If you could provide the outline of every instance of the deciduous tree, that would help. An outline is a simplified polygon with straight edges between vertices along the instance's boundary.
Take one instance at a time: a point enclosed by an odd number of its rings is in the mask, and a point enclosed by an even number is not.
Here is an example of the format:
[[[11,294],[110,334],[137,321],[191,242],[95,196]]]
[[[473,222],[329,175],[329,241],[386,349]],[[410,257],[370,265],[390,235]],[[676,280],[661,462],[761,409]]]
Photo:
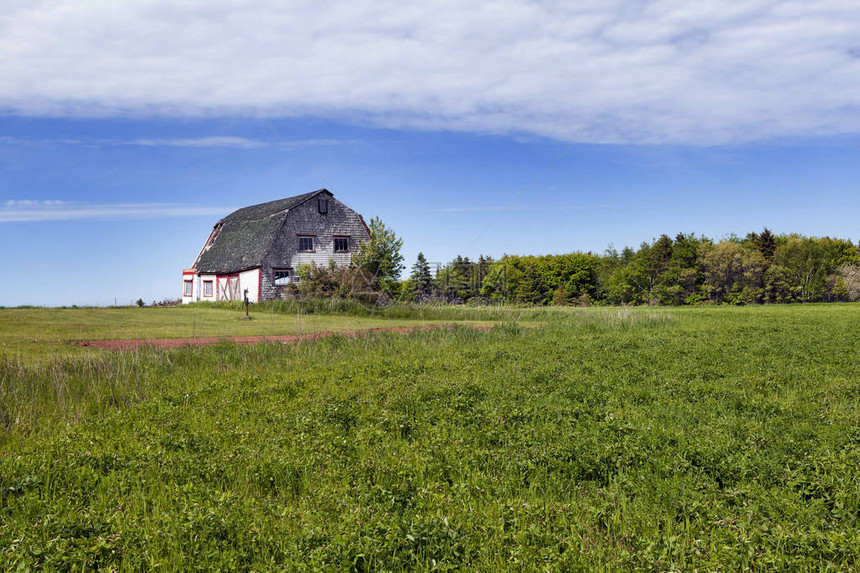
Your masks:
[[[353,264],[364,270],[373,278],[382,291],[394,297],[398,279],[403,269],[403,257],[400,252],[402,247],[402,239],[398,238],[393,230],[385,226],[379,217],[373,217],[369,223],[370,238],[360,244],[359,251],[353,257]]]

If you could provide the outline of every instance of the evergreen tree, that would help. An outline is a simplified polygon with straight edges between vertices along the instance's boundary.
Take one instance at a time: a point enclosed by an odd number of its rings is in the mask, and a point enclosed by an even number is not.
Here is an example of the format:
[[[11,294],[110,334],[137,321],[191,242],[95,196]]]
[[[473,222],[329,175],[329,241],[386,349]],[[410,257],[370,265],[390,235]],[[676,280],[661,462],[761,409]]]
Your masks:
[[[474,263],[469,258],[458,255],[452,264],[457,283],[457,296],[464,300],[478,294],[477,290],[474,288],[473,277]]]
[[[490,265],[493,261],[492,257],[480,255],[476,266],[473,278],[473,282],[477,291],[479,292],[484,279],[487,275]]]
[[[435,283],[437,290],[445,296],[448,301],[460,300],[464,300],[469,297],[469,284],[468,279],[463,273],[464,267],[462,257],[458,256],[455,260],[448,264],[438,272]]]
[[[417,296],[426,296],[432,293],[433,287],[433,279],[429,265],[423,253],[419,252],[415,263],[412,267],[410,278],[413,293]]]
[[[761,233],[757,235],[753,234],[755,238],[754,239],[756,246],[766,261],[770,262],[774,255],[776,248],[776,241],[774,235],[766,226]]]

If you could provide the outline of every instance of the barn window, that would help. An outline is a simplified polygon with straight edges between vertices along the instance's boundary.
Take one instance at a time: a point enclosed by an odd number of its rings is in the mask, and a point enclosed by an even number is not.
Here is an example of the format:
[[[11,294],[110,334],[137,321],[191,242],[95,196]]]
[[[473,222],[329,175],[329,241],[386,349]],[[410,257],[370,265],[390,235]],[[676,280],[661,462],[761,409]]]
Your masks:
[[[328,199],[320,198],[318,198],[318,210],[320,214],[327,214],[328,210]]]
[[[314,252],[314,240],[313,236],[298,236],[299,246],[298,250],[301,252]]]
[[[204,297],[213,297],[213,280],[204,280],[203,283],[203,293]]]
[[[291,270],[287,269],[280,270],[273,270],[273,282],[275,286],[283,286],[291,283]]]
[[[337,236],[334,239],[334,251],[341,253],[349,252],[349,237]]]
[[[189,280],[185,280],[184,283],[183,292],[183,296],[187,297],[191,297],[193,294],[193,281]]]

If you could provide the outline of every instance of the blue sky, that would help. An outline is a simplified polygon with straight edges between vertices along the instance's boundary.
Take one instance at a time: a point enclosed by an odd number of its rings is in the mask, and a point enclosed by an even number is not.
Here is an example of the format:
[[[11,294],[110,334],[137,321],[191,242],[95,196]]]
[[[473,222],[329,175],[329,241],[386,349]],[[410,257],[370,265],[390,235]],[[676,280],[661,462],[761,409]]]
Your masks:
[[[752,2],[729,9],[717,3],[636,2],[563,4],[520,2],[433,3],[411,8],[376,2],[333,3],[323,14],[315,3],[211,2],[204,5],[129,1],[118,6],[88,1],[69,5],[40,0],[24,8],[0,8],[0,251],[4,270],[0,284],[0,305],[102,305],[178,297],[182,270],[191,264],[215,221],[235,208],[326,187],[368,219],[377,215],[403,238],[407,267],[421,250],[433,262],[464,256],[602,251],[610,244],[636,246],[663,233],[692,232],[716,238],[762,229],[856,239],[860,204],[860,10],[850,3]],[[314,171],[269,128],[262,116],[314,167]]]

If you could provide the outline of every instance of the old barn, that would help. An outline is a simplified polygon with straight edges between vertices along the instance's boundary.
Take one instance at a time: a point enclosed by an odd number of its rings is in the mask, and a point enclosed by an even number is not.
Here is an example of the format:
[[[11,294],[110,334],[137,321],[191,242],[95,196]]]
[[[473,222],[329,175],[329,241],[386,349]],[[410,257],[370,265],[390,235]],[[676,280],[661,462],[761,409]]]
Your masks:
[[[369,238],[369,230],[361,215],[334,198],[330,191],[321,189],[314,192],[242,208],[217,222],[191,268],[183,271],[183,303],[202,301],[243,300],[245,289],[251,302],[280,298],[282,287],[298,280],[295,271],[302,264],[329,265],[331,260],[338,265],[349,265],[359,243]]]

